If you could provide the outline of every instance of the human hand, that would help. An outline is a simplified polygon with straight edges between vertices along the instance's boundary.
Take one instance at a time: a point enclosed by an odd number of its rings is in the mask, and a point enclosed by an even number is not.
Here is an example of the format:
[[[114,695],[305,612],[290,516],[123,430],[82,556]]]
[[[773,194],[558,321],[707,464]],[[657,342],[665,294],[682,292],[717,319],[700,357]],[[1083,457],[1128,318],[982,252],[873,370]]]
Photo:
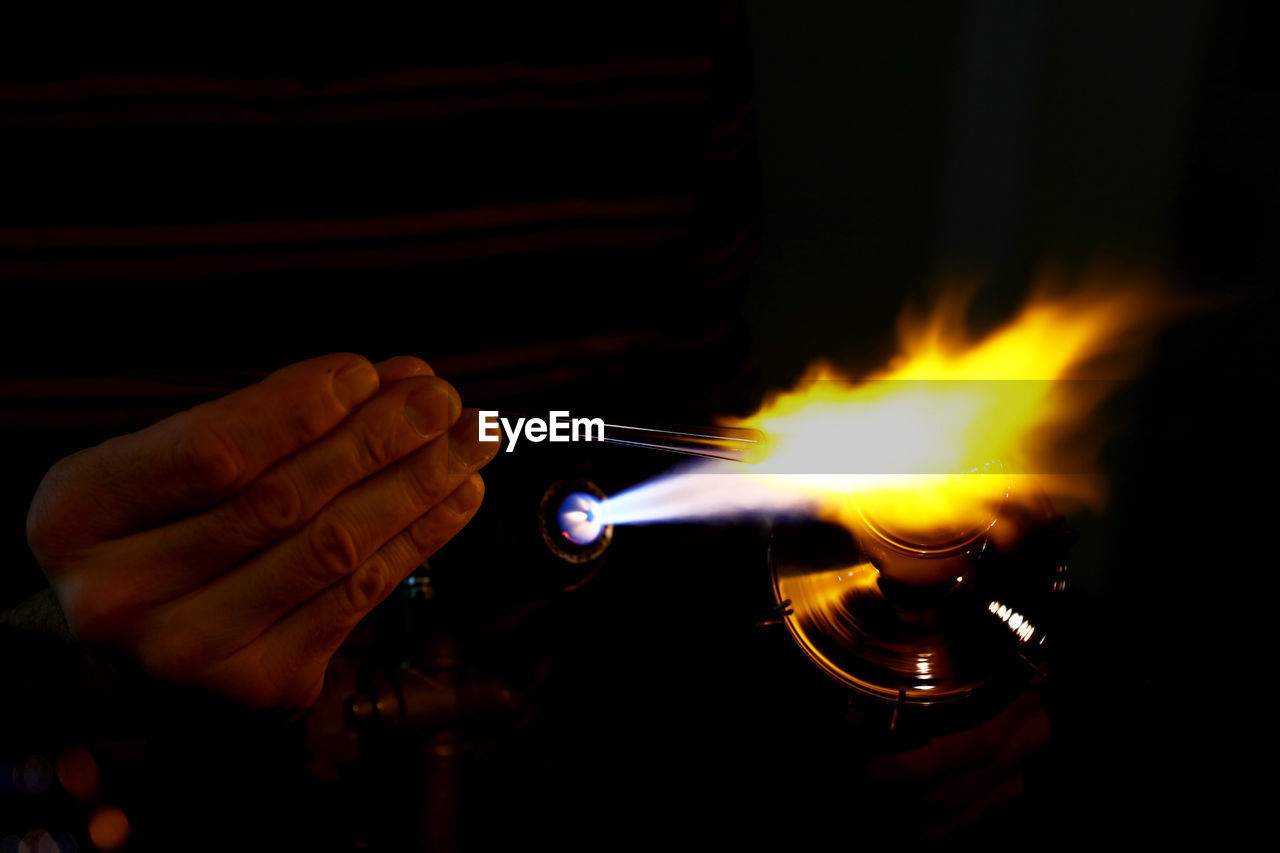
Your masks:
[[[483,482],[476,471],[490,461],[500,445],[479,442],[475,410],[463,412],[457,393],[418,359],[402,357],[375,366],[357,355],[335,354],[290,365],[260,383],[61,460],[44,476],[26,520],[29,546],[50,580],[74,634],[125,648],[152,677],[213,690],[255,707],[297,710],[309,706],[321,692],[326,663],[352,628],[408,574],[471,520],[483,499]]]
[[[1050,721],[1038,692],[1026,691],[991,719],[971,729],[933,738],[922,747],[903,753],[881,755],[872,760],[865,769],[865,779],[908,809],[915,825],[925,837],[942,838],[963,829],[1024,794],[1024,765],[1047,744],[1050,736]]]

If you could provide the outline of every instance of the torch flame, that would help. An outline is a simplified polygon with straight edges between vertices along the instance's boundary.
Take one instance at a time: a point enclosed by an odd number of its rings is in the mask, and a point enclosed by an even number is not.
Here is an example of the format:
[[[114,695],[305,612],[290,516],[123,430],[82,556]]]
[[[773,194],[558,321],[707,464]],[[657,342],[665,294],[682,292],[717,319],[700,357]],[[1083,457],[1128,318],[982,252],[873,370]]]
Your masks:
[[[1131,375],[1141,350],[1161,311],[1153,288],[1111,281],[1064,295],[1041,291],[1006,325],[975,341],[968,336],[965,319],[968,300],[954,293],[923,319],[907,316],[899,328],[899,353],[886,368],[856,382],[823,361],[813,365],[796,388],[773,396],[756,415],[730,424],[761,429],[770,439],[751,475],[784,490],[801,490],[813,496],[821,514],[848,524],[860,523],[898,541],[939,544],[959,542],[993,524],[1001,503],[1025,492],[1023,478],[1034,477],[1038,487],[1060,499],[1100,502],[1103,492],[1095,461],[1104,434],[1095,410],[1117,383]]]

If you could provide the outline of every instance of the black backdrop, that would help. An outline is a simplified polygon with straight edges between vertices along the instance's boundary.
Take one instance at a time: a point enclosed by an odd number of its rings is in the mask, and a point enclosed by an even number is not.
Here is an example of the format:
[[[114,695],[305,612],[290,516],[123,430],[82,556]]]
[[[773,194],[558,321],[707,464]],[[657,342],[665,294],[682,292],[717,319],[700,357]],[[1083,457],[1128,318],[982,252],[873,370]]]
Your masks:
[[[1104,514],[1071,519],[1083,536],[1073,553],[1073,583],[1057,698],[1057,736],[1016,826],[1082,841],[1097,836],[1177,838],[1189,829],[1225,833],[1243,824],[1257,795],[1243,768],[1270,768],[1266,629],[1273,617],[1270,418],[1276,327],[1273,287],[1280,234],[1280,82],[1268,38],[1278,22],[1266,2],[1032,2],[1024,3],[854,4],[799,1],[783,4],[751,3],[765,239],[745,305],[756,360],[769,384],[784,384],[817,354],[832,357],[854,369],[877,366],[892,349],[892,324],[904,303],[923,300],[948,278],[975,277],[987,282],[972,313],[977,328],[1006,317],[1043,263],[1084,271],[1099,260],[1158,276],[1179,288],[1233,296],[1233,302],[1168,328],[1151,367],[1119,400],[1120,431],[1108,449],[1113,496]],[[702,765],[709,776],[682,779],[683,794],[722,784],[742,755],[773,750],[775,737],[758,715],[747,728],[732,725],[731,677],[698,678],[697,653],[671,638],[680,620],[635,623],[667,639],[625,646],[627,655],[695,659],[687,672],[698,722],[678,727],[686,742],[741,746],[733,761]],[[45,461],[13,449],[4,510],[16,521]],[[641,750],[625,731],[645,717],[637,710],[615,729],[579,728],[628,756]],[[765,761],[759,786],[793,786],[798,770]],[[34,577],[24,568],[5,599],[30,592]],[[711,619],[707,642],[735,635]],[[832,772],[816,760],[798,764],[809,772]],[[69,432],[61,440],[69,452],[81,438]],[[732,833],[748,837],[755,826],[747,820]],[[20,541],[19,524],[5,524],[11,540]]]

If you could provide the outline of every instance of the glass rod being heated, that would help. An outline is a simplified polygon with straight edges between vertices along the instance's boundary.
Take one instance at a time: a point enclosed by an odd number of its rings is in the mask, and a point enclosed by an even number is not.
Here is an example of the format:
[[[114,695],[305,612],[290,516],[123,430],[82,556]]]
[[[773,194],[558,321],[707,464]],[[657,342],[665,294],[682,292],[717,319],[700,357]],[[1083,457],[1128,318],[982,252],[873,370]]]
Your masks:
[[[601,418],[567,418],[568,412],[552,412],[552,416],[561,416],[559,427],[567,430],[571,419],[574,434],[578,435],[580,426],[585,427],[583,440],[733,462],[756,463],[764,456],[766,435],[757,429],[703,425],[628,425],[608,422]],[[509,451],[522,434],[522,427],[531,421],[539,423],[537,429],[545,435],[548,422],[517,411],[490,412],[488,424],[482,423],[481,429],[501,429]]]
[[[617,445],[637,447],[694,456],[752,463],[758,460],[764,441],[764,433],[753,429],[712,426],[682,427],[648,427],[614,424],[606,422],[604,426],[604,442]]]

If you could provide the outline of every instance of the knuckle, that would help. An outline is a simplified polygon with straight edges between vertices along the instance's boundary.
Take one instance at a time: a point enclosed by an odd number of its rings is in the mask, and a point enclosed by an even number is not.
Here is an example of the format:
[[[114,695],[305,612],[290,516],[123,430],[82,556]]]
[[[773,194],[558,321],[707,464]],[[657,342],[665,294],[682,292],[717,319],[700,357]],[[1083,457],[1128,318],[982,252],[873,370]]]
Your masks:
[[[356,445],[360,469],[364,471],[374,471],[382,469],[396,458],[396,438],[397,430],[388,418],[379,418],[366,425],[358,434]]]
[[[304,507],[301,493],[292,477],[281,469],[269,473],[255,481],[243,495],[246,514],[255,528],[268,535],[282,535],[296,529],[303,521]]]
[[[197,422],[192,423],[178,442],[173,446],[173,467],[176,473],[191,490],[199,494],[213,496],[224,494],[234,488],[242,475],[244,464],[242,457],[223,434],[211,426]]]
[[[443,544],[443,538],[437,524],[433,523],[432,519],[425,518],[419,520],[408,528],[407,533],[410,542],[414,550],[414,555],[419,562],[428,558]]]
[[[351,616],[358,617],[381,600],[383,590],[387,587],[389,570],[385,561],[376,555],[344,580],[341,588],[342,598],[342,609]]]
[[[436,440],[413,456],[410,464],[406,466],[406,485],[411,503],[424,510],[436,504],[448,492],[447,458],[448,449],[445,442]]]
[[[288,427],[297,443],[308,444],[325,435],[334,426],[336,419],[330,408],[322,402],[323,398],[317,395],[312,401],[295,406],[290,412],[288,418]]]
[[[355,541],[347,527],[337,520],[322,518],[310,527],[309,543],[315,579],[326,586],[351,574],[358,567],[359,556]]]

